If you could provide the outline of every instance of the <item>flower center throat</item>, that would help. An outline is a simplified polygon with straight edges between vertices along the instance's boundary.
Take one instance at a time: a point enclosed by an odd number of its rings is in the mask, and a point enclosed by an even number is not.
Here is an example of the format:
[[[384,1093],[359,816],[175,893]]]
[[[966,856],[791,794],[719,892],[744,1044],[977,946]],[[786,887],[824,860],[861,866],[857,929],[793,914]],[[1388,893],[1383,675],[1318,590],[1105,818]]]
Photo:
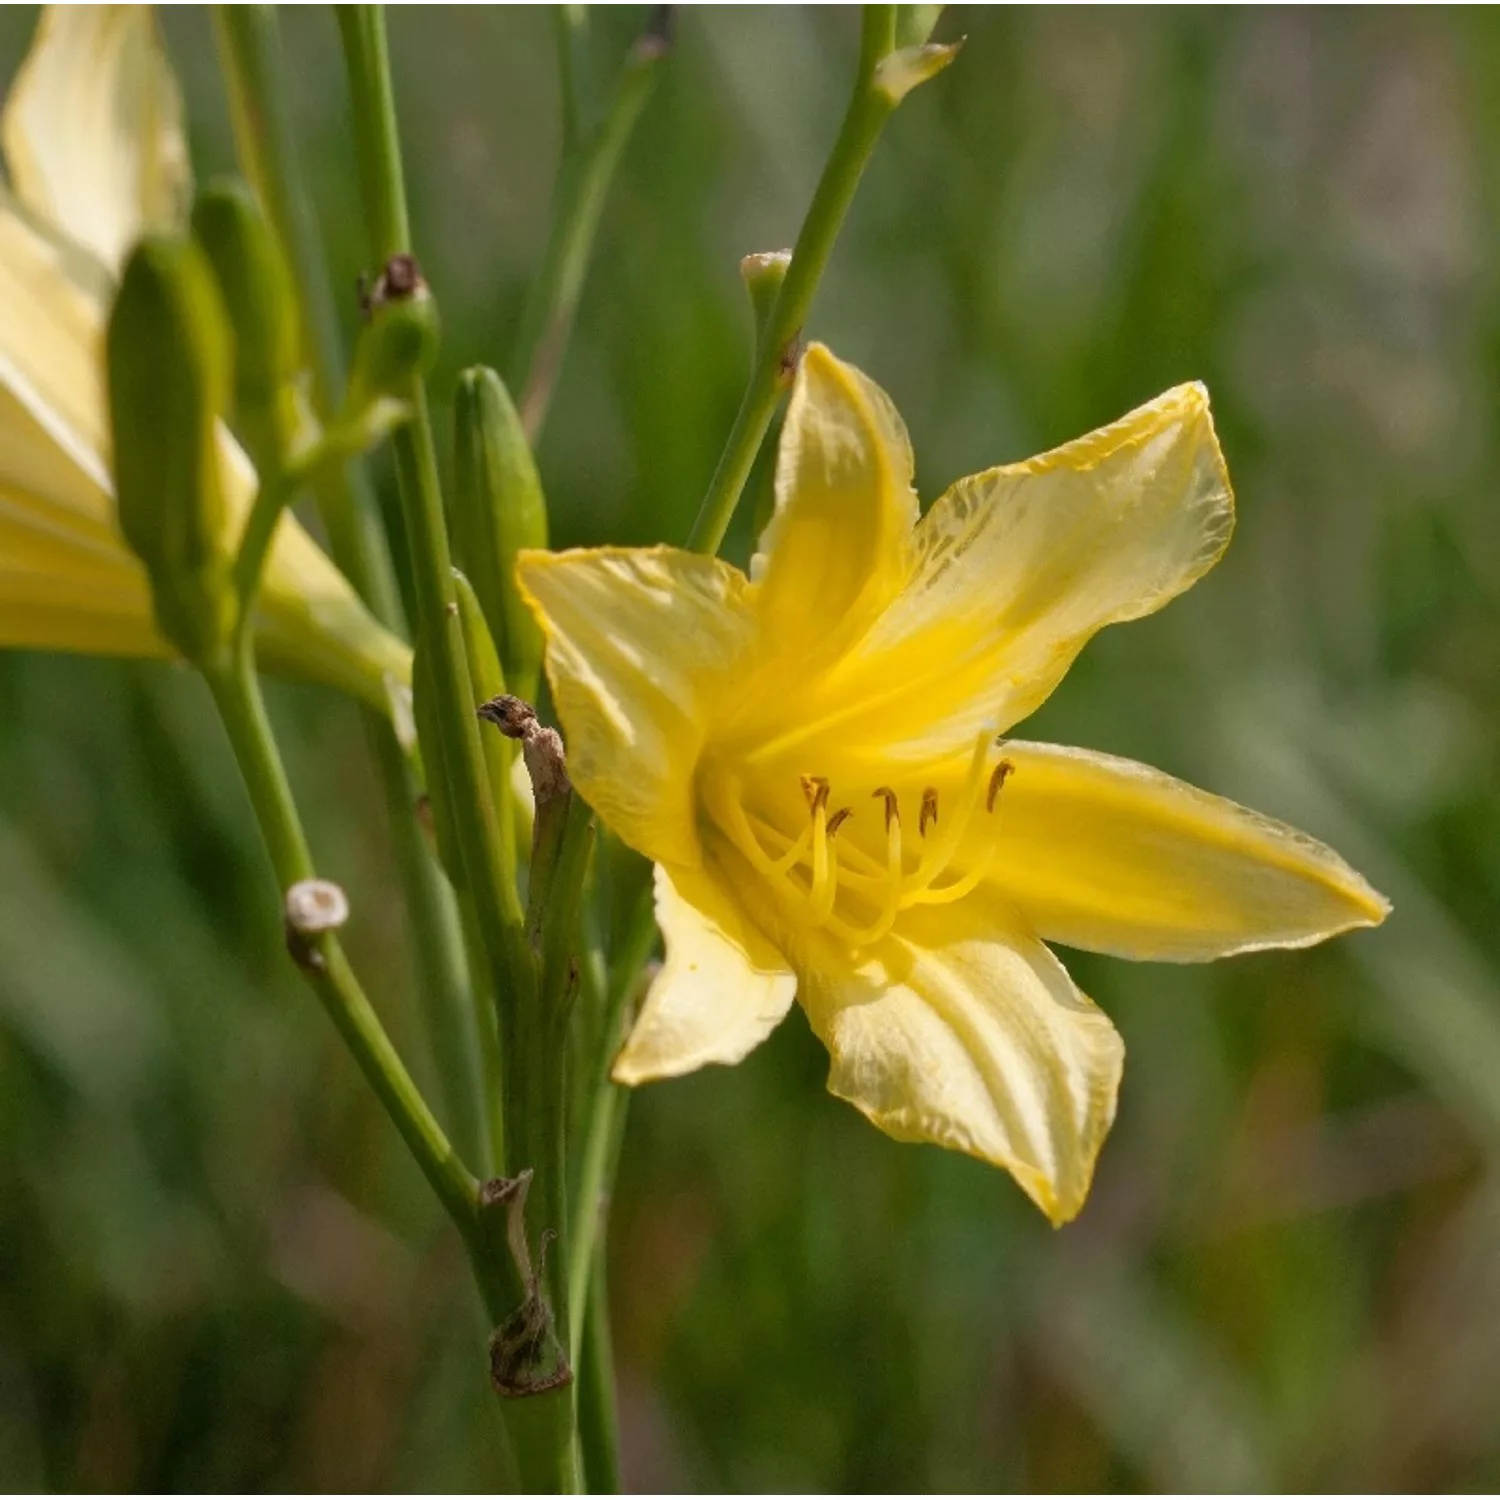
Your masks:
[[[998,740],[990,727],[976,737],[963,785],[954,804],[941,806],[937,787],[922,788],[914,832],[903,820],[900,796],[890,785],[877,786],[867,795],[880,804],[884,836],[875,840],[875,854],[844,831],[853,819],[869,815],[853,803],[834,806],[833,785],[820,774],[799,777],[808,814],[799,831],[791,834],[748,804],[743,778],[734,773],[710,779],[705,798],[715,822],[795,917],[857,948],[875,943],[889,932],[903,909],[949,903],[969,895],[983,880],[995,856],[999,832],[997,799],[1015,765],[1004,757],[990,764]],[[977,820],[982,834],[977,846],[964,841]]]

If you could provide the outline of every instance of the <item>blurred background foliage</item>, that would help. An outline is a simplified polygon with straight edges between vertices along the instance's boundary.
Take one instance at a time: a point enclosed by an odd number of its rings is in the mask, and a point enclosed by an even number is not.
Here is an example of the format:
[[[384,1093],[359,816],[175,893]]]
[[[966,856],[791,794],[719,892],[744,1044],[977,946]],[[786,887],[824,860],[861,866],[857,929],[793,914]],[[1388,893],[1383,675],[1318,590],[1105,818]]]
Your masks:
[[[1140,757],[1328,838],[1396,902],[1386,927],[1317,949],[1180,970],[1068,956],[1081,982],[1117,1020],[1130,1052],[1119,1118],[1081,1221],[1055,1234],[1004,1175],[954,1155],[890,1142],[821,1090],[826,1060],[798,1014],[749,1061],[635,1095],[611,1240],[627,1481],[664,1489],[1495,1488],[1500,1477],[1500,756],[1500,30],[1490,15],[1423,12],[956,10],[938,34],[969,36],[960,61],[895,117],[851,213],[810,329],[888,388],[911,427],[925,499],[954,477],[1058,443],[1189,377],[1208,381],[1239,497],[1239,536],[1209,579],[1158,617],[1096,640],[1027,733]],[[466,1267],[399,1144],[282,955],[262,851],[200,684],[172,667],[9,655],[0,660],[0,1481],[14,1487],[209,1489],[486,1488],[497,1444]],[[622,164],[540,457],[559,543],[683,539],[748,373],[749,329],[737,258],[790,243],[837,125],[857,44],[852,10],[683,10],[675,54]],[[396,10],[391,30],[420,251],[445,313],[444,398],[462,364],[505,359],[542,239],[559,132],[549,19],[539,9]],[[323,867],[352,888],[352,951],[397,1037],[428,1076],[383,817],[354,710],[315,691],[280,687],[272,702]],[[362,238],[332,18],[312,8],[283,16],[326,242],[353,309]],[[232,162],[206,15],[172,11],[165,24],[188,97],[199,176]],[[600,90],[644,14],[628,8],[594,17]],[[0,11],[0,80],[24,51],[34,13]]]

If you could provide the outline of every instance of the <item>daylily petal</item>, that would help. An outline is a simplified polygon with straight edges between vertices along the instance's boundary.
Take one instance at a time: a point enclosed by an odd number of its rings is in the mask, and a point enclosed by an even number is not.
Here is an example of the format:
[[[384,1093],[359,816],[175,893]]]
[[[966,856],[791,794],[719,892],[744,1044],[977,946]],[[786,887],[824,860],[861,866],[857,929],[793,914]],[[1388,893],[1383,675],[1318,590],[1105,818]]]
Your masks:
[[[823,345],[811,344],[802,358],[785,419],[776,472],[776,509],[750,567],[757,585],[757,604],[769,649],[789,648],[805,666],[810,654],[826,660],[853,637],[900,591],[909,571],[912,531],[918,519],[918,500],[912,487],[913,459],[904,425],[885,393],[860,372],[836,359]]]
[[[675,868],[695,866],[701,858],[694,813],[695,767],[706,730],[723,699],[735,691],[734,673],[754,630],[741,573],[717,560],[669,548],[521,552],[517,566],[518,582],[545,635],[548,677],[567,736],[569,775],[590,804],[623,841],[655,860]]]
[[[107,406],[101,358],[107,281],[82,279],[75,257],[0,201],[0,439],[0,645],[137,655],[171,655],[156,630],[145,573],[118,533],[108,464]],[[409,680],[409,650],[373,620],[336,567],[291,515],[282,517],[266,566],[256,635],[266,664],[355,693],[383,711],[388,705],[387,679]],[[257,476],[226,429],[221,440],[231,546],[252,504]]]
[[[34,424],[23,448],[10,449],[19,429],[13,417],[5,416],[6,449],[0,452],[0,477],[28,488],[38,466],[45,472],[47,488],[71,505],[102,520],[111,513],[106,400],[104,392],[102,350],[104,315],[100,294],[80,283],[72,274],[65,249],[39,233],[0,201],[0,387]],[[65,464],[79,471],[75,478],[63,479]],[[51,458],[43,454],[48,445],[56,451]]]
[[[173,227],[182,217],[191,184],[180,97],[149,6],[47,6],[30,52],[7,99],[0,131],[14,192],[29,210],[93,253],[108,268],[116,272],[131,244],[148,229]]]
[[[1349,929],[1381,923],[1390,904],[1333,851],[1304,833],[1135,762],[1073,748],[1010,741],[1003,752],[1015,767],[998,800],[999,842],[986,887],[1020,910],[1042,938],[1135,959],[1197,961],[1266,948],[1307,946]]]
[[[1233,498],[1202,386],[1186,384],[1103,429],[1042,456],[961,480],[938,500],[916,530],[917,559],[909,585],[821,687],[828,700],[846,706],[819,724],[857,754],[914,764],[963,747],[989,722],[1002,729],[1028,715],[1050,694],[1086,641],[1101,627],[1147,615],[1189,586],[1219,558],[1233,529]]]
[[[656,916],[665,942],[665,962],[650,988],[627,1043],[615,1063],[612,1076],[618,1083],[633,1084],[686,1073],[706,1064],[739,1062],[781,1021],[795,1000],[796,979],[783,958],[747,919],[707,868],[669,871],[659,864],[655,871]]]
[[[1074,1218],[1084,1202],[1100,1147],[1112,1121],[1123,1062],[1123,1043],[1108,1018],[1078,990],[1055,957],[1019,927],[966,905],[910,914],[877,949],[852,961],[829,944],[803,972],[802,1005],[834,1059],[828,1087],[896,1139],[936,1142],[1007,1168],[1055,1225]]]

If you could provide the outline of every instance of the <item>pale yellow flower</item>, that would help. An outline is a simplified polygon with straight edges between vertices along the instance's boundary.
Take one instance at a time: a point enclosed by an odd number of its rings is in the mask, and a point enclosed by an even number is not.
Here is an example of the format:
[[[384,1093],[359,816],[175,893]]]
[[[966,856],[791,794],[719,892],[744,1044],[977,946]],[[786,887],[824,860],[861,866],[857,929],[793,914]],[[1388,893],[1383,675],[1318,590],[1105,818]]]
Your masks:
[[[1114,1112],[1124,1047],[1109,1019],[1075,987],[1046,940],[1138,959],[1197,961],[1268,947],[1304,945],[1384,918],[1388,904],[1331,850],[1303,834],[1141,765],[1078,749],[998,739],[1048,697],[1091,634],[1158,609],[1215,563],[1232,532],[1232,496],[1202,387],[1181,386],[1112,425],[1049,454],[959,481],[920,520],[907,435],[887,396],[819,345],[802,359],[780,444],[775,511],[747,577],[724,562],[668,548],[523,554],[519,577],[547,637],[547,664],[577,786],[618,836],[656,862],[656,901],[667,954],[614,1071],[629,1084],[744,1057],[798,1000],[833,1057],[829,1087],[897,1139],[935,1141],[1006,1167],[1054,1223],[1078,1213]]]
[[[146,575],[118,532],[112,496],[103,340],[115,279],[133,241],[144,231],[179,227],[191,187],[178,92],[148,7],[49,7],[6,101],[0,127],[10,189],[0,189],[0,645],[147,656],[172,654],[155,627]],[[409,651],[369,616],[339,571],[290,515],[281,524],[265,575],[256,631],[260,658],[267,666],[325,680],[384,708],[389,682],[409,679]],[[233,542],[253,499],[255,478],[248,461],[226,432],[223,445]]]

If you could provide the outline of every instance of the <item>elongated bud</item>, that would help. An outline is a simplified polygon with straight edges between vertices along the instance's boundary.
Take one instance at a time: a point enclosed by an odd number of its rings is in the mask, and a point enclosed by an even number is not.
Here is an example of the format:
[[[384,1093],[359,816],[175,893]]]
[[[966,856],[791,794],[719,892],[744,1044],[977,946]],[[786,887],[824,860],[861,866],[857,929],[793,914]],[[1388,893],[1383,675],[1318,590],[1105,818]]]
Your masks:
[[[762,252],[745,256],[740,262],[739,270],[752,305],[757,341],[762,337],[783,284],[792,258],[790,250]]]
[[[523,548],[546,548],[548,532],[546,503],[530,448],[517,412],[500,377],[492,370],[477,366],[459,377],[455,405],[455,449],[452,526],[456,554],[473,587],[499,650],[507,683],[524,698],[534,694],[543,647],[540,632],[519,594],[515,576],[516,555]]]
[[[440,332],[436,304],[414,256],[400,255],[391,258],[361,302],[367,320],[356,349],[346,409],[351,415],[384,399],[405,399],[413,383],[428,374],[439,350]]]
[[[278,402],[288,401],[299,364],[298,330],[291,276],[274,233],[264,218],[249,187],[235,179],[217,179],[199,191],[192,213],[192,233],[208,258],[234,332],[234,409],[253,428],[268,423]]]
[[[157,621],[164,635],[190,660],[201,660],[229,634],[233,613],[217,425],[229,402],[232,359],[230,331],[210,267],[201,250],[188,240],[151,236],[139,242],[127,263],[107,331],[107,366],[118,511],[122,532],[149,572]]]

